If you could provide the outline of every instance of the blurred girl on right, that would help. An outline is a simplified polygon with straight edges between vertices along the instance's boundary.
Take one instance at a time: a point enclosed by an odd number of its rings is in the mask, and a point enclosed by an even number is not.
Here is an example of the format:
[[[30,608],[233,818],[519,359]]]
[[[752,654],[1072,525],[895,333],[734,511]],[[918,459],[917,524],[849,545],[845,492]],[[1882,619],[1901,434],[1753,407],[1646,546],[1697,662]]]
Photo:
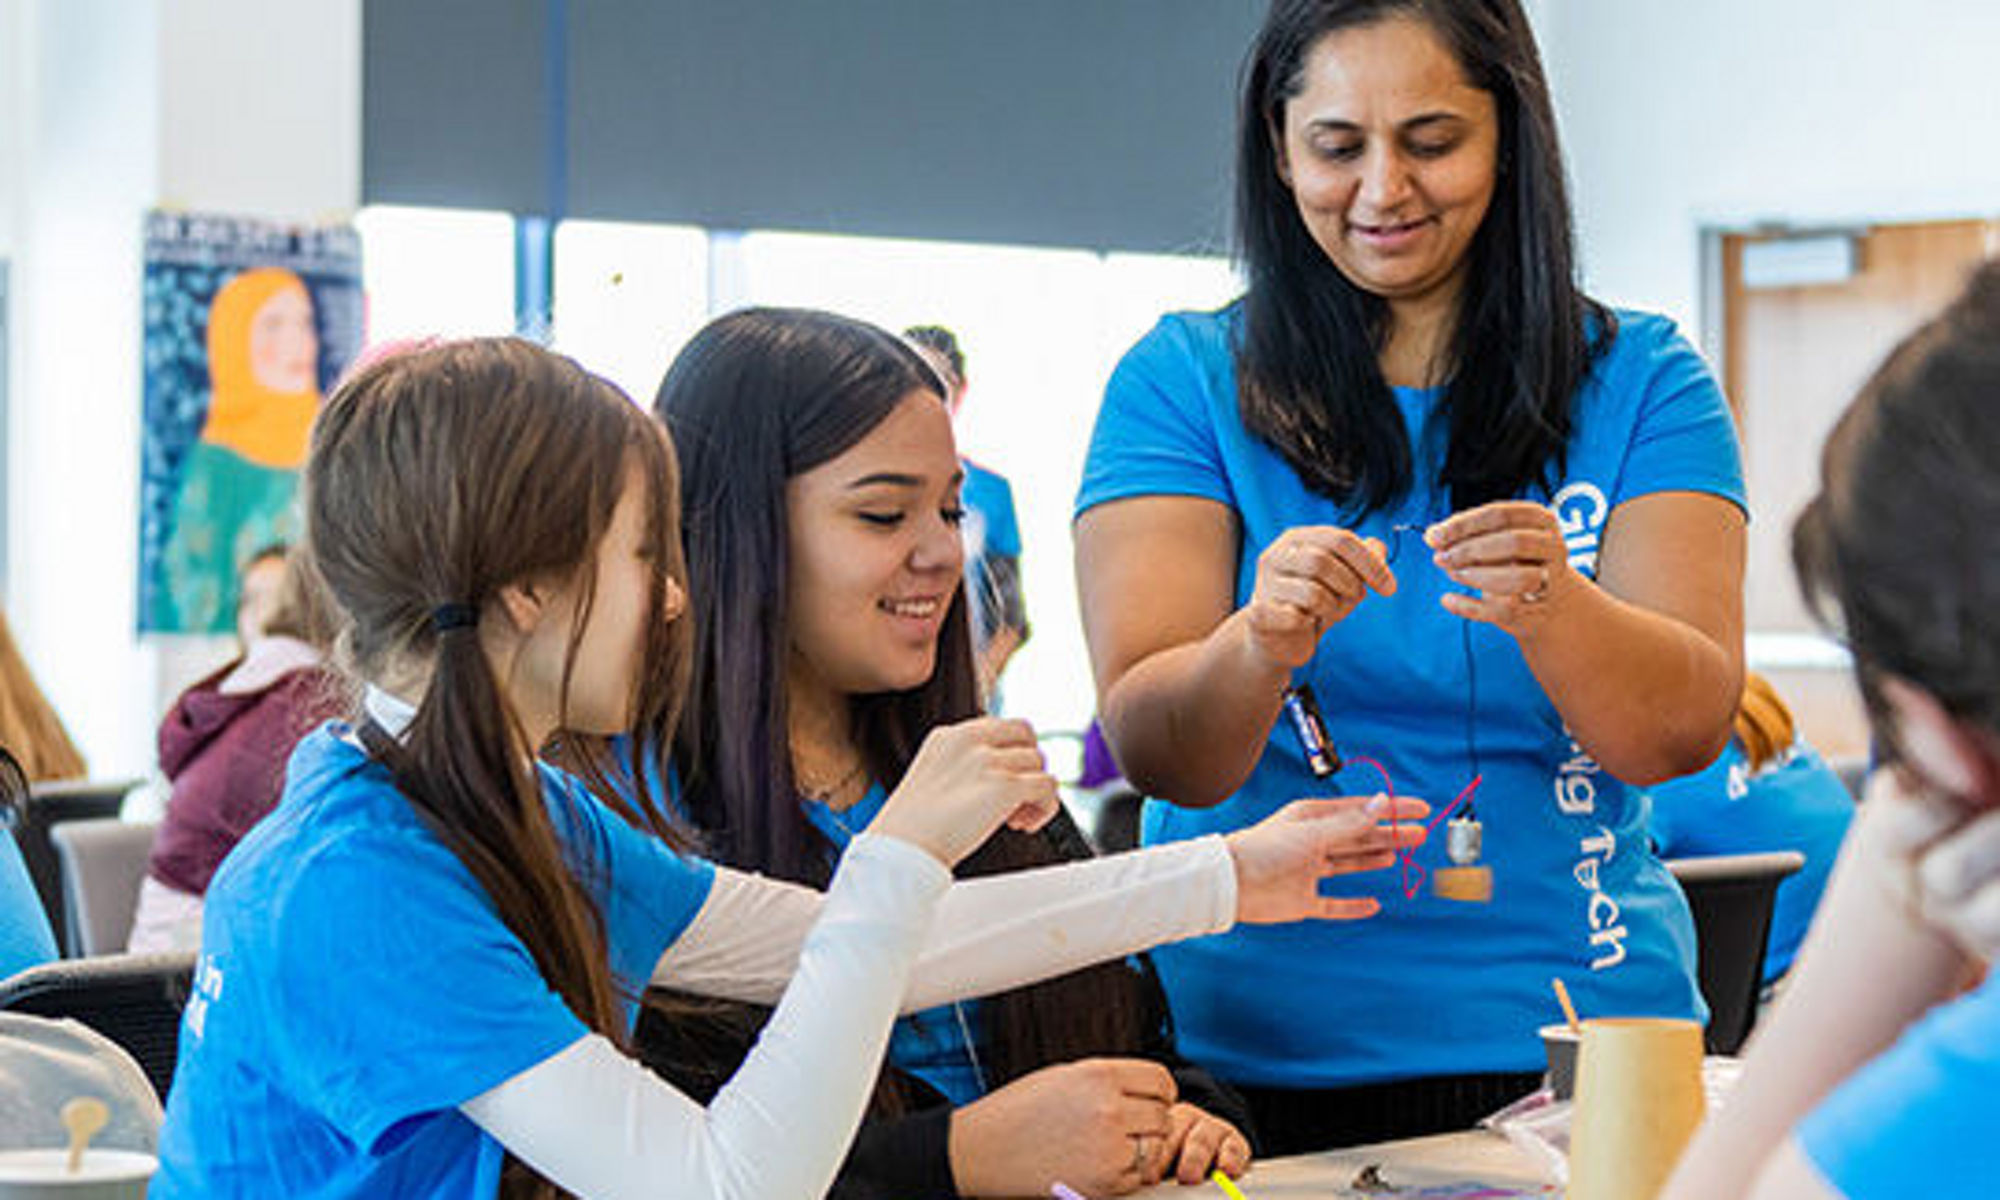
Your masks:
[[[2000,981],[1950,1000],[1971,967],[1992,954],[2000,862],[1991,855],[1992,810],[2000,803],[2000,385],[2000,266],[1987,265],[1961,297],[1892,353],[1838,424],[1823,453],[1821,491],[1794,528],[1794,559],[1809,597],[1849,644],[1887,770],[1878,771],[1784,1000],[1751,1044],[1743,1080],[1725,1112],[1698,1135],[1666,1193],[1678,1199],[1974,1195],[1999,1175]]]

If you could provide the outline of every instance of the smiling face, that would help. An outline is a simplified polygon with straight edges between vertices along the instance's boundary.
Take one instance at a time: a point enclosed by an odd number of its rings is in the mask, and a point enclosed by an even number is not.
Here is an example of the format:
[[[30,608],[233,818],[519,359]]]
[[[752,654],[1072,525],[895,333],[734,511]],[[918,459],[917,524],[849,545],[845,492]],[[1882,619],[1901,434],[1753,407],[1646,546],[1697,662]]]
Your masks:
[[[946,407],[930,391],[916,390],[905,396],[887,418],[846,452],[789,480],[786,486],[791,658],[788,683],[795,707],[812,699],[903,690],[922,685],[935,670],[940,629],[963,574],[961,472]]]
[[[1327,34],[1306,54],[1299,92],[1283,105],[1279,153],[1280,175],[1291,189],[1304,225],[1338,270],[1355,286],[1394,302],[1456,296],[1470,246],[1487,212],[1496,184],[1498,121],[1493,95],[1472,86],[1451,50],[1427,23],[1410,17],[1395,17]]]

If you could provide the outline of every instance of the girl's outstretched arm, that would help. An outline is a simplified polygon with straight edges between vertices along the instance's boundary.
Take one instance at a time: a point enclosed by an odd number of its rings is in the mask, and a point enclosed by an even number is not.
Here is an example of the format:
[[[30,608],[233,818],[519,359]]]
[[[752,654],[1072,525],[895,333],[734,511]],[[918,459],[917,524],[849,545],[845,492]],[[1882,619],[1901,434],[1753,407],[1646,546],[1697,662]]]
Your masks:
[[[936,857],[896,838],[864,835],[851,845],[804,943],[795,977],[746,1063],[705,1109],[626,1056],[600,1035],[591,1035],[460,1106],[466,1115],[548,1179],[582,1198],[681,1196],[697,1200],[807,1200],[825,1195],[853,1138],[874,1082],[907,974],[951,876]]]
[[[1162,944],[1223,931],[1239,922],[1364,917],[1374,912],[1373,900],[1317,900],[1320,879],[1389,865],[1392,846],[1413,845],[1424,836],[1419,825],[1387,823],[1360,798],[1298,802],[1246,831],[955,883],[942,900],[911,975],[913,985],[900,1001],[904,1013],[1015,988]],[[653,982],[682,991],[751,1003],[772,1003],[798,964],[801,940],[825,898],[813,889],[723,869],[695,920],[658,962]],[[1420,821],[1429,810],[1420,800],[1398,799],[1394,815],[1404,822]]]

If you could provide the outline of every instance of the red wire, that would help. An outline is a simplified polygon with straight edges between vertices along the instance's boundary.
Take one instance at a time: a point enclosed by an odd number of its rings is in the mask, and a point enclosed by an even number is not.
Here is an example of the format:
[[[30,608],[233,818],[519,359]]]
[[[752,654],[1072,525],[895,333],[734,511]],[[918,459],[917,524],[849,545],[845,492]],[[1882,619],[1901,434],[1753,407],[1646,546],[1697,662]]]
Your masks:
[[[1427,871],[1415,858],[1413,847],[1403,847],[1398,851],[1405,899],[1413,899],[1422,888]],[[1472,797],[1483,781],[1483,773],[1474,777],[1447,806],[1435,813],[1425,827],[1427,835]],[[1370,757],[1358,756],[1348,761],[1366,765],[1374,769],[1381,776],[1389,802],[1389,818],[1392,824],[1396,821],[1396,791],[1390,774],[1380,762]],[[1415,879],[1410,878],[1415,871]]]

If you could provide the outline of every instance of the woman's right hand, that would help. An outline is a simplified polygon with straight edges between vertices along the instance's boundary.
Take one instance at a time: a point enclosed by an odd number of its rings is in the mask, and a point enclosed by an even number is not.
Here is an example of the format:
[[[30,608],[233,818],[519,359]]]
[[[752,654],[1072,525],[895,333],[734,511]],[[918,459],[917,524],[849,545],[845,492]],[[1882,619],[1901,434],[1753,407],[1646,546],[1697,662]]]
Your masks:
[[[1289,529],[1259,554],[1253,592],[1243,611],[1252,645],[1273,663],[1291,671],[1309,662],[1323,633],[1351,613],[1371,590],[1386,597],[1396,591],[1396,579],[1387,562],[1383,543],[1334,526],[1303,526]]]
[[[931,730],[903,777],[868,830],[917,844],[950,868],[983,842],[1002,824],[1024,831],[1038,830],[1060,807],[1056,781],[1048,772],[1033,729],[1025,720],[978,718]]]
[[[958,1194],[968,1197],[1046,1196],[1058,1180],[1088,1196],[1122,1195],[1159,1181],[1175,1165],[1170,1157],[1177,1088],[1170,1071],[1154,1061],[1104,1057],[1046,1067],[1019,1078],[951,1114],[948,1141],[949,1160]]]
[[[1322,878],[1388,867],[1395,861],[1397,850],[1422,844],[1427,834],[1421,819],[1431,811],[1427,803],[1413,798],[1376,796],[1300,800],[1290,803],[1255,825],[1225,837],[1235,865],[1237,880],[1237,922],[1268,925],[1308,919],[1352,920],[1373,916],[1381,907],[1376,899],[1324,896],[1318,890]]]

